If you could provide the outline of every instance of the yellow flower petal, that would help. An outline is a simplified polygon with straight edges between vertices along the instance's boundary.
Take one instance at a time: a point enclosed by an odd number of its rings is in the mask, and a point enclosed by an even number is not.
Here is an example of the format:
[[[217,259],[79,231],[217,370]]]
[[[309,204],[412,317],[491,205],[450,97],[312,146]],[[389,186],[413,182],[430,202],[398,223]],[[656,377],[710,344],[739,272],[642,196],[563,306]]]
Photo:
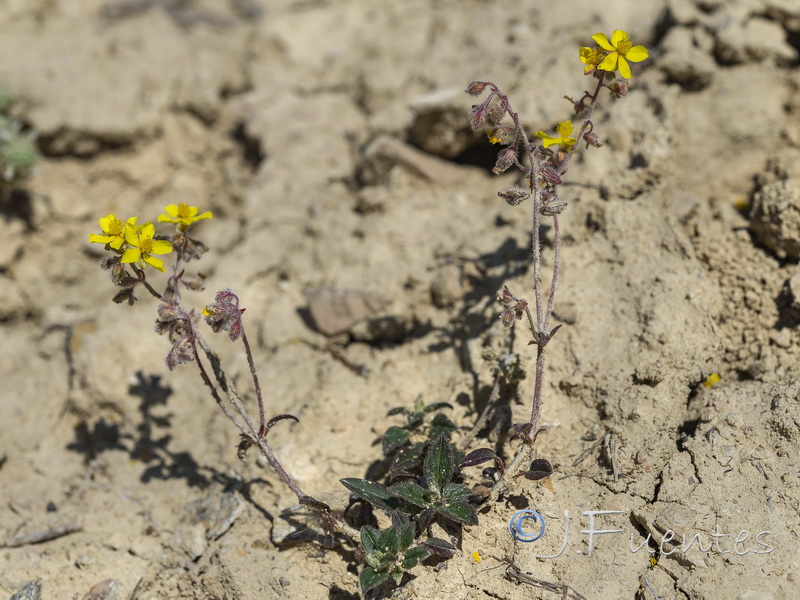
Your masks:
[[[630,61],[635,62],[639,62],[645,60],[649,55],[648,51],[646,47],[642,45],[634,46],[626,53],[625,58]]]
[[[615,30],[612,35],[611,43],[614,48],[618,48],[622,43],[626,42],[629,38],[628,34],[622,30]]]
[[[632,75],[630,67],[627,62],[624,58],[620,56],[618,60],[618,65],[621,76],[626,79],[631,79]]]
[[[598,69],[605,71],[613,71],[616,69],[619,56],[616,52],[611,52],[613,53],[608,54],[599,66]]]
[[[143,258],[144,262],[148,264],[154,268],[162,272],[165,272],[164,261],[149,255],[145,255]]]
[[[118,222],[120,230],[122,226],[121,221],[118,220],[114,214],[110,214],[106,216],[99,219],[99,223],[102,230],[107,233],[111,233],[113,235],[118,232],[111,232],[112,228],[116,228]]]
[[[132,246],[138,247],[140,243],[139,240],[139,233],[137,227],[134,225],[126,225],[124,233],[124,237],[126,242]]]
[[[150,252],[153,254],[168,254],[172,252],[172,245],[169,241],[163,240],[153,240]]]
[[[121,263],[134,263],[138,261],[141,256],[141,251],[137,248],[129,248],[124,251],[121,259]]]
[[[165,207],[165,212],[171,217],[175,219],[179,218],[179,206],[176,204],[170,204]]]
[[[598,33],[592,36],[592,38],[600,47],[607,51],[613,51],[616,49],[609,42],[605,34],[601,33]]]
[[[141,238],[152,238],[155,234],[155,227],[151,222],[147,222],[146,224],[141,227],[139,234]]]
[[[89,243],[100,243],[105,244],[109,243],[114,240],[114,236],[103,236],[96,234],[89,234]]]
[[[212,217],[213,216],[211,211],[207,211],[195,217],[193,217],[193,220],[207,219]],[[200,209],[195,208],[195,212]]]

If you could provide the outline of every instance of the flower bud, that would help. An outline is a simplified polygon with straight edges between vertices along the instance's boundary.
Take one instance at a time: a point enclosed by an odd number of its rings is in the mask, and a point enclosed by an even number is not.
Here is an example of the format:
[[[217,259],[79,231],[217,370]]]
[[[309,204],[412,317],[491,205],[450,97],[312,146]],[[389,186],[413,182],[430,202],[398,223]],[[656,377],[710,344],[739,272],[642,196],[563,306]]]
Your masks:
[[[483,92],[485,88],[488,84],[488,82],[474,81],[469,84],[465,91],[468,95],[479,96]]]
[[[507,306],[516,299],[514,297],[506,285],[504,288],[497,293],[497,300],[503,304]]]
[[[504,110],[499,106],[495,104],[489,107],[486,113],[487,124],[491,127],[497,126],[503,118],[505,114]]]
[[[484,130],[487,126],[487,103],[485,102],[479,105],[473,105],[468,117],[470,125],[473,131],[479,131]]]
[[[517,156],[517,148],[514,146],[510,146],[505,148],[498,153],[498,159],[492,171],[498,175],[504,172],[515,163]]]
[[[541,166],[540,173],[542,178],[547,184],[552,185],[559,185],[563,183],[563,182],[556,170],[551,167],[547,165]]]
[[[530,193],[526,190],[519,186],[513,186],[511,187],[505,188],[498,192],[498,196],[504,199],[509,205],[514,206],[518,205],[529,197],[530,197]]]
[[[561,213],[566,208],[567,203],[559,198],[559,196],[554,192],[544,192],[542,198],[542,202],[540,206],[540,213],[544,216],[554,216]]]
[[[599,138],[594,132],[589,132],[584,135],[584,140],[588,148],[589,145],[596,147],[600,147],[602,145]]]
[[[621,98],[628,95],[629,89],[629,85],[625,82],[613,82],[608,87],[612,95],[617,98]]]

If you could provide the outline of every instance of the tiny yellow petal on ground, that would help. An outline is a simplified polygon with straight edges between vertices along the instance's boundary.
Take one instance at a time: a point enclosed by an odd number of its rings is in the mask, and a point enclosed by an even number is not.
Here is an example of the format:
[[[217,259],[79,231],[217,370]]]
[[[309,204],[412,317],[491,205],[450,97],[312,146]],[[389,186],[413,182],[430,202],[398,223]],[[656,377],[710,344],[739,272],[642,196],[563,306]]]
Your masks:
[[[703,384],[705,387],[710,388],[715,384],[721,380],[720,375],[716,373],[712,373],[714,374],[709,375],[705,381],[704,380]]]
[[[477,551],[476,551],[472,553],[472,558],[478,563],[480,563],[482,559],[482,558],[479,552]]]

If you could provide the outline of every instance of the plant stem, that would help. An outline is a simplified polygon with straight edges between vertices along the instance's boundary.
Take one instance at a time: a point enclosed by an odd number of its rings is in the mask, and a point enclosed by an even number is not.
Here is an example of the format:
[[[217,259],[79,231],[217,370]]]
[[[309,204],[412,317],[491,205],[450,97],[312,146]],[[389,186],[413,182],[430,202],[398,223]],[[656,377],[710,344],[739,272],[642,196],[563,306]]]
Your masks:
[[[259,424],[258,437],[260,438],[265,434],[266,430],[265,412],[262,393],[254,362],[252,351],[245,331],[244,325],[242,322],[241,331],[243,344],[245,348],[247,359],[251,374],[254,383],[259,412]]]

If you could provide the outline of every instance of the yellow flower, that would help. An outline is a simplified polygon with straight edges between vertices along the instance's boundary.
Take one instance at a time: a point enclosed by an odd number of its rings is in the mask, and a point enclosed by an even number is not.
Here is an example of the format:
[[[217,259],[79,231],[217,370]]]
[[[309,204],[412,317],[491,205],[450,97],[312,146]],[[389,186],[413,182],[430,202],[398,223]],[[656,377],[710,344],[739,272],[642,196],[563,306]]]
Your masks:
[[[199,208],[180,203],[181,204],[172,204],[165,207],[165,212],[168,214],[163,214],[158,217],[158,222],[164,222],[177,223],[179,231],[184,232],[193,223],[199,220],[204,219],[212,218],[211,210],[198,215]]]
[[[584,73],[588,74],[597,69],[604,59],[606,55],[604,51],[599,47],[590,48],[588,47],[582,47],[579,51],[579,59],[585,64]]]
[[[482,558],[479,552],[477,551],[476,551],[472,553],[472,558],[478,563],[480,563],[482,559]]]
[[[537,131],[535,135],[538,137],[542,138],[544,147],[547,148],[552,145],[558,144],[562,149],[567,151],[570,150],[577,140],[573,137],[569,137],[573,130],[572,122],[568,120],[559,123],[556,128],[556,131],[559,135],[559,137],[554,137],[549,135],[542,131]]]
[[[714,373],[710,375],[709,375],[705,381],[704,380],[703,385],[708,388],[714,387],[712,386],[721,380],[720,376],[716,373]]]
[[[99,223],[102,230],[106,235],[90,234],[89,239],[89,243],[99,243],[108,244],[111,249],[119,250],[125,241],[125,232],[127,224],[135,226],[138,217],[130,217],[125,224],[113,214],[109,214],[99,219]]]
[[[598,68],[605,71],[613,71],[618,68],[623,78],[628,79],[632,76],[630,68],[627,61],[638,62],[645,60],[648,56],[648,52],[645,46],[639,45],[634,46],[630,41],[627,32],[620,30],[615,30],[612,35],[610,43],[604,33],[598,33],[592,36],[594,41],[604,50],[610,53],[605,56]]]
[[[120,263],[137,263],[142,270],[148,264],[161,272],[165,272],[163,260],[154,258],[152,254],[168,254],[172,252],[172,246],[170,242],[165,240],[154,240],[155,228],[152,223],[148,222],[140,228],[134,224],[126,224],[125,231],[125,240],[130,247],[124,251]]]

